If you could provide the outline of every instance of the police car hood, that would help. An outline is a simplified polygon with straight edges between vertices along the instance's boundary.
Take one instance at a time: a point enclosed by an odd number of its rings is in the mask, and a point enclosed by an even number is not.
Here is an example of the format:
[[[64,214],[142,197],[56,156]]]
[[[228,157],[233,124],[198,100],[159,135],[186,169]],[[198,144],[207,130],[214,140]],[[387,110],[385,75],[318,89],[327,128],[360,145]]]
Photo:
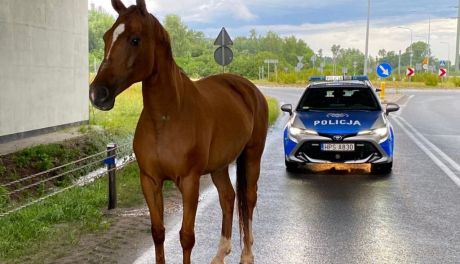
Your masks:
[[[338,112],[330,111],[317,111],[311,110],[304,112],[298,112],[297,114],[296,121],[303,124],[304,127],[308,129],[313,130],[320,134],[356,134],[361,131],[371,129],[376,122],[382,122],[381,111],[342,111]]]

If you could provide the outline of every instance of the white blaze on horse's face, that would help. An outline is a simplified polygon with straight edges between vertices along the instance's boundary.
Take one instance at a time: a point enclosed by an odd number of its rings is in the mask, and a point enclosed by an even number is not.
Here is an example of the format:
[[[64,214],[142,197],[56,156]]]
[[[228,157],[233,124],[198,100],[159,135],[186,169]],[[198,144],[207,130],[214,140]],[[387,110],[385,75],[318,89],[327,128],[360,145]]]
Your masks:
[[[112,42],[107,55],[106,59],[107,61],[110,57],[110,54],[113,47],[115,43],[118,38],[125,30],[125,25],[123,24],[119,24],[115,29],[113,33]]]

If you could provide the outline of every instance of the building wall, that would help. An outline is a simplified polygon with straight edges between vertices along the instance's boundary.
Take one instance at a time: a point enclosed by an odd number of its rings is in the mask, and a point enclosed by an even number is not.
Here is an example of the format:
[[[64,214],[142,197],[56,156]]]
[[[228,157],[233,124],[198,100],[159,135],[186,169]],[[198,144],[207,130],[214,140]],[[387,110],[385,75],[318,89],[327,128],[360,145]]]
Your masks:
[[[11,137],[15,134],[39,130],[80,122],[88,120],[88,0],[0,0],[0,138]]]

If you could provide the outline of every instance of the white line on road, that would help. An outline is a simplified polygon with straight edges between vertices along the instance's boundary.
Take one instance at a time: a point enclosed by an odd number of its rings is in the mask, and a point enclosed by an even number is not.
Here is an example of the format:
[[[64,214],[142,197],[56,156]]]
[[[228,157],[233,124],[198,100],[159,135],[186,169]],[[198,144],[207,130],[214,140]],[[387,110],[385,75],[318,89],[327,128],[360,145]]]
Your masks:
[[[403,118],[404,117],[399,116],[400,121],[402,122],[416,135],[428,146],[432,148],[437,154],[451,165],[458,172],[460,172],[460,165],[453,160],[447,155],[443,152],[435,145],[431,142],[416,129],[408,122]]]
[[[400,111],[394,113],[393,115],[397,116],[401,116],[405,108],[409,102],[415,95],[410,95],[406,101],[405,100],[404,104],[400,105]],[[400,97],[398,100],[401,99]]]
[[[393,119],[401,128],[413,141],[433,162],[459,187],[460,187],[460,178],[458,178],[454,172],[444,163],[431,151],[407,128],[406,129],[406,124],[402,123],[405,122],[408,124],[405,120],[403,121],[401,116],[397,116]],[[422,135],[412,127],[416,135]],[[448,156],[443,153],[444,155],[441,156]],[[434,146],[433,144],[429,142],[430,144]],[[441,153],[443,152],[438,149]]]

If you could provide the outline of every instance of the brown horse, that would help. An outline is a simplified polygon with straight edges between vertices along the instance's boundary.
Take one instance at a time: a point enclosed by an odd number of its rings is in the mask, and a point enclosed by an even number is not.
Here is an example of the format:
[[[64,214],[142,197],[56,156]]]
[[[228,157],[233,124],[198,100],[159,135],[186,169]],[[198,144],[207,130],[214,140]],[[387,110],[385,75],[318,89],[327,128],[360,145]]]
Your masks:
[[[142,189],[150,211],[152,236],[155,243],[156,263],[165,263],[164,250],[165,230],[163,221],[163,204],[162,187],[165,180],[173,180],[181,192],[183,201],[183,220],[180,232],[180,240],[183,250],[183,263],[190,263],[192,249],[195,243],[194,226],[199,194],[199,176],[210,173],[218,192],[223,215],[220,245],[212,263],[223,263],[225,256],[231,251],[231,235],[235,193],[229,177],[228,167],[235,159],[237,170],[237,193],[240,231],[243,235],[242,263],[253,263],[254,259],[252,251],[252,219],[257,197],[257,182],[259,177],[261,157],[264,148],[268,125],[268,110],[266,99],[252,83],[241,77],[228,74],[217,75],[193,82],[184,74],[174,61],[168,33],[154,16],[148,13],[144,0],[137,0],[137,5],[126,8],[120,0],[112,0],[112,4],[119,16],[112,28],[104,34],[105,48],[105,58],[90,88],[90,100],[96,108],[107,111],[114,107],[115,97],[134,83],[142,81],[142,90],[144,107],[139,119],[134,139],[134,150],[139,164]]]

